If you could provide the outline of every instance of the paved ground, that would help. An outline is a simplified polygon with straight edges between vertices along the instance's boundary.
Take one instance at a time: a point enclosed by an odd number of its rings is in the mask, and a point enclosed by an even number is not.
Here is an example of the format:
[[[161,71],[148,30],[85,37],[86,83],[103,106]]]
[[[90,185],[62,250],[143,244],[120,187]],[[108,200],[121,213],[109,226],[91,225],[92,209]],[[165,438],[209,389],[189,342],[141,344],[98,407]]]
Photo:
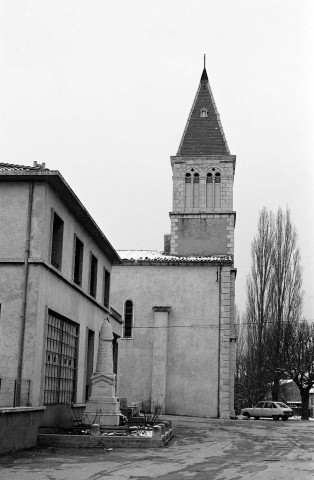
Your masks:
[[[251,480],[314,480],[314,421],[304,422],[291,420],[287,422],[267,420],[211,420],[182,417],[166,417],[173,421],[175,437],[166,447],[157,449],[127,450],[116,449],[112,451],[100,450],[82,450],[34,449],[0,457],[0,480],[94,480],[111,479],[132,480],[139,479],[182,480],[186,479],[209,480],[236,480],[240,479]]]

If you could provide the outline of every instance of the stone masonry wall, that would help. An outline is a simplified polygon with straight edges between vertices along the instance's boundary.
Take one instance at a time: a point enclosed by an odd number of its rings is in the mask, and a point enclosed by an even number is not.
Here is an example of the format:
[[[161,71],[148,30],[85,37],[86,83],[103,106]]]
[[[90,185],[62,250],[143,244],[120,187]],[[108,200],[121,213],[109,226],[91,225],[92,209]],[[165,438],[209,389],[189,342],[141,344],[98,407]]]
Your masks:
[[[173,172],[173,203],[172,212],[182,211],[186,212],[211,211],[223,212],[228,211],[232,211],[233,207],[233,192],[234,166],[235,156],[203,156],[199,157],[171,157]],[[221,206],[214,209],[206,207],[206,174],[214,168],[221,173]],[[198,208],[185,208],[185,174],[192,169],[200,175],[200,204]]]
[[[173,203],[171,215],[171,233],[170,250],[171,254],[196,255],[229,254],[234,255],[234,234],[235,214],[233,210],[233,188],[235,157],[231,155],[214,155],[210,156],[188,157],[171,157],[173,173]],[[208,207],[206,203],[206,190],[208,185],[206,181],[207,173],[213,170],[221,173],[221,182],[220,186],[221,200],[220,206]],[[185,176],[187,172],[199,174],[199,207],[185,207]],[[186,223],[194,233],[190,240],[195,246],[197,251],[193,251],[193,245],[187,246],[184,231],[179,225],[182,218],[189,219]],[[202,227],[195,224],[195,219],[199,218],[206,219],[206,231],[208,231],[208,243],[202,237]],[[227,227],[224,226],[227,219]],[[217,225],[221,222],[221,228]],[[214,225],[217,218],[218,222]]]
[[[220,418],[230,418],[230,412],[229,400],[230,392],[230,309],[231,299],[230,268],[224,267],[221,272],[221,295],[220,318],[221,323],[220,336],[220,383],[219,387],[220,391],[220,397],[219,414]]]

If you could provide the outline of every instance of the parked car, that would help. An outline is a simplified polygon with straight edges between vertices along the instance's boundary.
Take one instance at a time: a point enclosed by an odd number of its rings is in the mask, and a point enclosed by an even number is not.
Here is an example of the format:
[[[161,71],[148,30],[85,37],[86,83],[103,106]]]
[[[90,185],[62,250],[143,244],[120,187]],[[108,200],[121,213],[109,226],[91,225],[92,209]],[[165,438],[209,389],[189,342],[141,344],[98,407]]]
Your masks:
[[[255,407],[251,408],[245,408],[241,410],[241,414],[248,418],[253,417],[258,420],[261,417],[273,418],[273,420],[279,420],[280,418],[285,421],[294,414],[293,413],[292,409],[285,404],[281,402],[267,401],[260,401]]]

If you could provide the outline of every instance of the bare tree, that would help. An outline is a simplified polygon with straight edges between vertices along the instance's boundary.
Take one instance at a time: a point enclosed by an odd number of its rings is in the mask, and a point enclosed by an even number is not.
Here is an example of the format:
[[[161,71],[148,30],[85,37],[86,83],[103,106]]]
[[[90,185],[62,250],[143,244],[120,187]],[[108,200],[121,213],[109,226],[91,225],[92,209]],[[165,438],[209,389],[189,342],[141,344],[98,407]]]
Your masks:
[[[309,393],[314,384],[314,325],[310,325],[304,320],[295,325],[291,323],[285,329],[282,365],[281,371],[295,382],[299,389],[301,397],[302,407],[301,415],[303,420],[307,420],[309,417]]]
[[[247,358],[247,334],[246,325],[241,322],[239,313],[236,306],[235,324],[235,328],[237,340],[236,345],[236,356],[235,379],[235,408],[236,414],[240,413],[241,409],[251,404],[252,400],[251,397],[252,393],[252,389],[250,388],[249,381],[250,376],[248,374],[247,367],[248,363]]]
[[[286,327],[294,329],[300,320],[302,311],[302,273],[300,265],[300,255],[297,246],[297,236],[296,229],[292,224],[289,209],[285,213],[279,208],[276,216],[265,208],[260,213],[257,233],[252,243],[251,254],[252,262],[251,271],[247,279],[247,306],[241,335],[245,337],[241,353],[238,359],[238,370],[241,374],[241,382],[237,382],[243,388],[242,396],[252,403],[265,397],[271,387],[273,400],[279,400],[279,390],[280,380],[283,376],[282,364],[287,347]]]
[[[273,213],[264,208],[260,213],[258,224],[258,231],[252,243],[251,252],[252,265],[250,274],[247,279],[247,307],[246,312],[247,352],[248,368],[250,372],[254,401],[264,397],[271,379],[267,352],[268,348],[268,330],[271,319],[272,283],[273,267],[272,263],[275,232],[275,221]]]
[[[294,327],[301,318],[302,310],[302,272],[300,264],[300,254],[297,245],[297,233],[295,228],[292,224],[289,210],[284,213],[279,208],[276,216],[271,261],[272,269],[270,287],[271,322],[269,330],[268,355],[268,361],[273,373],[272,396],[273,400],[279,400],[281,370],[281,363],[287,347],[284,341],[285,333],[285,328],[289,326]]]

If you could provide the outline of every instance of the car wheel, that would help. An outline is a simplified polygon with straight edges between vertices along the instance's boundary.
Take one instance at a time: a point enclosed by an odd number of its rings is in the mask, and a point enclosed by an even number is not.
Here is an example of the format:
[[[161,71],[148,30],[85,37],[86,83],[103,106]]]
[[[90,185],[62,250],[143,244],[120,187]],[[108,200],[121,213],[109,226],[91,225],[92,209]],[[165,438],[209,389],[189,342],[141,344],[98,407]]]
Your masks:
[[[279,416],[277,415],[275,415],[272,417],[274,421],[279,421]]]
[[[282,420],[285,421],[289,420],[288,419],[288,417],[286,416],[282,416]]]
[[[253,417],[256,419],[254,420],[259,420],[261,418],[258,416]]]
[[[249,420],[250,418],[250,414],[248,412],[244,412],[243,415],[244,416],[248,418]]]

